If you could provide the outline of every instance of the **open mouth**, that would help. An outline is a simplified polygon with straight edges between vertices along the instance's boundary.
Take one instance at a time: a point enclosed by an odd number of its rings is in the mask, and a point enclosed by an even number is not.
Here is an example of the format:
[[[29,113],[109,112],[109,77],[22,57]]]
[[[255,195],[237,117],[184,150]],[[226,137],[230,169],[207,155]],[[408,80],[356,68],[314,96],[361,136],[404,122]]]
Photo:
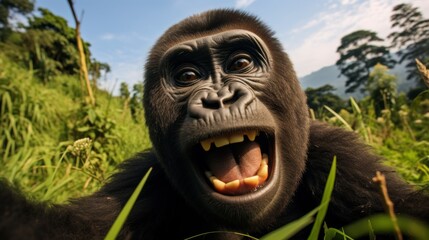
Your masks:
[[[200,166],[206,177],[208,183],[216,192],[226,195],[241,195],[253,192],[263,187],[269,177],[270,172],[273,165],[269,159],[272,154],[273,139],[267,133],[256,130],[244,130],[229,134],[225,134],[215,137],[201,140],[196,148],[197,156],[195,156],[196,164]]]

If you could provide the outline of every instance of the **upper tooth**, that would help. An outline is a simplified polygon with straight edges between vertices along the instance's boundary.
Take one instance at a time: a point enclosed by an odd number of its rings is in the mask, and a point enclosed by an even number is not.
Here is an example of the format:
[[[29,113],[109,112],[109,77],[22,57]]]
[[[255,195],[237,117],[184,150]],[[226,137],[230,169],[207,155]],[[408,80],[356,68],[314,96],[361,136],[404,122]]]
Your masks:
[[[254,141],[256,137],[256,131],[254,130],[250,130],[252,131],[247,132],[247,135],[250,141]]]
[[[229,137],[229,141],[230,143],[234,143],[243,142],[244,141],[244,137],[243,134],[234,134]]]
[[[204,140],[200,142],[201,145],[205,151],[209,151],[210,149],[212,140],[208,139],[206,140]]]
[[[227,138],[223,137],[218,137],[214,139],[215,146],[217,147],[221,147],[229,144],[229,142]]]
[[[214,143],[216,147],[221,147],[229,144],[243,142],[244,140],[244,135],[240,133],[237,133],[233,134],[229,135],[231,136],[223,137],[217,137],[213,139],[208,139],[200,141],[200,143],[202,147],[205,151],[209,151],[211,147],[211,143]],[[258,133],[256,130],[251,130],[246,133],[245,133],[250,141],[254,141]]]

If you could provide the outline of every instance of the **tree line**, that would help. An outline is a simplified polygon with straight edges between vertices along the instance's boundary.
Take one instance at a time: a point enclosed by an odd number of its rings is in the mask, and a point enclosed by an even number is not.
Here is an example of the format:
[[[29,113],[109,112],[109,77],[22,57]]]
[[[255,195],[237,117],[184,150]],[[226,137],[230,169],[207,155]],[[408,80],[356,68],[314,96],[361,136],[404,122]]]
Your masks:
[[[347,79],[345,83],[347,93],[361,92],[373,99],[376,109],[382,109],[392,105],[396,92],[396,77],[387,72],[398,64],[405,63],[407,74],[407,80],[415,82],[415,87],[410,90],[407,94],[409,99],[413,99],[420,93],[426,89],[416,64],[415,59],[420,60],[425,66],[429,66],[429,19],[425,18],[419,8],[409,3],[402,3],[393,7],[390,19],[391,31],[386,40],[378,36],[376,32],[365,29],[358,30],[343,36],[337,49],[339,56],[336,65],[340,71],[340,76],[343,75]],[[323,107],[323,105],[333,106],[333,109],[340,110],[344,105],[343,101],[332,92],[336,89],[329,85],[326,85],[318,88],[309,88],[305,90],[308,96],[308,102],[311,108],[316,109]]]
[[[385,40],[379,37],[377,33],[369,30],[357,30],[341,38],[341,45],[336,49],[341,58],[335,63],[343,75],[347,77],[346,86],[346,92],[351,93],[358,90],[363,91],[367,91],[368,80],[373,67],[377,64],[381,64],[391,69],[397,64],[405,62],[407,71],[407,80],[411,80],[415,81],[417,89],[421,91],[424,85],[416,65],[415,59],[422,61],[425,65],[429,65],[429,19],[424,18],[420,10],[411,4],[402,3],[393,7],[391,18],[390,17],[392,31],[387,37],[391,43],[385,43]],[[396,61],[392,57],[393,53],[398,56],[400,60]],[[396,51],[396,53],[391,52]]]
[[[33,69],[41,80],[45,82],[49,81],[52,77],[61,74],[74,75],[79,73],[79,53],[77,47],[77,43],[75,29],[69,26],[65,19],[56,15],[46,8],[38,8],[39,17],[34,14],[34,1],[28,0],[2,0],[0,3],[0,49],[9,57],[13,60],[26,65]],[[101,62],[91,56],[90,46],[89,42],[83,41],[83,46],[89,67],[88,71],[94,84],[104,74],[110,73],[110,66],[106,63]]]

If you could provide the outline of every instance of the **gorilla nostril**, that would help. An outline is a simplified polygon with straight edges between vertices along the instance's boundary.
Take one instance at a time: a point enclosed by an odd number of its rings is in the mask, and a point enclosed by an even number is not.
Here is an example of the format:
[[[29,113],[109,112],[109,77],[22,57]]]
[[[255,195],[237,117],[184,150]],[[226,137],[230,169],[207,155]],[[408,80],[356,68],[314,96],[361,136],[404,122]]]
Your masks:
[[[203,108],[212,109],[217,109],[221,108],[221,102],[219,100],[215,101],[206,99],[203,99],[202,104],[203,104]]]
[[[232,96],[221,99],[221,104],[222,102],[223,107],[225,107],[225,108],[230,106],[234,104],[240,97],[238,94],[236,94],[232,95]]]

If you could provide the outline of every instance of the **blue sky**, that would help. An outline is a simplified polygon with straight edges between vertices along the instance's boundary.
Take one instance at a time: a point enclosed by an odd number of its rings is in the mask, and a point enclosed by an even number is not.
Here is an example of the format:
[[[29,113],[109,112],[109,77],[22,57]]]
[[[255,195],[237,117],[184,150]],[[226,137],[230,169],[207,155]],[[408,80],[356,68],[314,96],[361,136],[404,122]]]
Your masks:
[[[304,76],[325,66],[334,64],[338,57],[336,51],[341,37],[355,30],[366,29],[379,33],[380,37],[384,38],[391,32],[389,20],[392,7],[399,3],[408,2],[420,8],[425,18],[429,18],[429,0],[280,0],[128,0],[75,0],[75,8],[79,16],[83,15],[81,30],[82,37],[91,43],[91,52],[95,58],[110,65],[113,70],[107,76],[107,80],[101,84],[110,91],[117,81],[116,89],[121,81],[127,81],[130,85],[143,80],[143,68],[149,49],[168,27],[188,16],[207,10],[217,8],[232,8],[241,9],[257,16],[275,31],[276,35],[283,44],[292,61],[299,77]],[[70,26],[74,26],[74,22],[66,0],[36,0],[36,6],[46,8],[68,20]]]

